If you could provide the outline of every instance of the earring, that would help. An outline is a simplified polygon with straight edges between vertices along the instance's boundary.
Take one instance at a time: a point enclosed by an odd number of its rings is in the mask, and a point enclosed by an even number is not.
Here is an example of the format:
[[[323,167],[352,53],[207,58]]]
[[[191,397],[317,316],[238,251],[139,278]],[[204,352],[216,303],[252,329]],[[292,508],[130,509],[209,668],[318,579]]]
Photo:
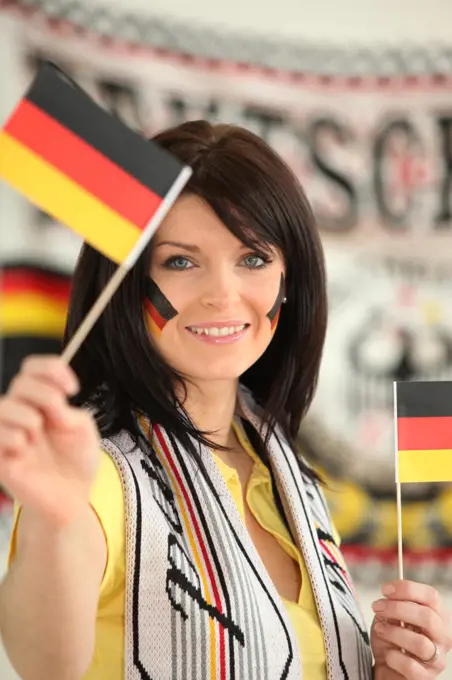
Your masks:
[[[287,301],[287,297],[284,297],[282,301],[282,302],[284,305]]]

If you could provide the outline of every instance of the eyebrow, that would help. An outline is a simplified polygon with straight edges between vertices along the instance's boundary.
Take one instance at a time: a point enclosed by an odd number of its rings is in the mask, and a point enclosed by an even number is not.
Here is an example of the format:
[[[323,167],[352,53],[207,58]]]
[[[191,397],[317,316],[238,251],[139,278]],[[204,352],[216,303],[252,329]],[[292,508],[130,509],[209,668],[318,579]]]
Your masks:
[[[157,243],[155,247],[170,246],[184,249],[190,252],[200,252],[201,249],[197,246],[176,241],[164,241]],[[241,247],[241,249],[245,249],[249,247],[244,244]]]
[[[156,247],[167,246],[171,246],[184,249],[191,252],[199,252],[200,248],[194,245],[186,244],[181,242],[171,241],[163,241],[157,244],[156,243]]]

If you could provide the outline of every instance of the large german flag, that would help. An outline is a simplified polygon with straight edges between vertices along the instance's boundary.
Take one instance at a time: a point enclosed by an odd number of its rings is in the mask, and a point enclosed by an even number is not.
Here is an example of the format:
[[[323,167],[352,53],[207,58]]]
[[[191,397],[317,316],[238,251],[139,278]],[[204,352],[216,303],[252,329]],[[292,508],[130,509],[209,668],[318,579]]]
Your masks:
[[[191,174],[191,170],[162,148],[146,140],[99,106],[58,68],[47,61],[39,71],[29,90],[0,133],[0,176],[43,210],[71,228],[97,249],[117,263],[133,264]]]
[[[443,381],[439,382],[403,382],[395,384],[396,413],[397,421],[397,444],[396,481],[401,483],[422,482],[443,482],[452,481],[452,382]]]

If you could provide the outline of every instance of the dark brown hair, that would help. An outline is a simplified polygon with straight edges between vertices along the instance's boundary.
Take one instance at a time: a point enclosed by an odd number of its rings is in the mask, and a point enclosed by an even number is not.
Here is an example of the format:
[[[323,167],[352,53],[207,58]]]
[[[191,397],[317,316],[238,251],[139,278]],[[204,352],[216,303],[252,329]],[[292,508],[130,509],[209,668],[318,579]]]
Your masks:
[[[260,405],[271,428],[278,424],[293,447],[300,422],[310,405],[316,388],[326,329],[327,307],[323,252],[311,209],[301,186],[287,165],[265,142],[249,131],[232,125],[212,125],[205,121],[193,121],[162,132],[153,139],[193,169],[193,174],[183,193],[198,195],[207,202],[230,231],[247,245],[261,249],[271,245],[279,249],[285,259],[287,303],[282,306],[278,327],[269,346],[261,358],[241,376],[241,382],[251,390]],[[191,443],[190,436],[203,443],[208,442],[208,433],[199,432],[176,401],[175,384],[182,379],[162,358],[149,339],[143,315],[143,304],[150,261],[151,244],[128,276],[74,359],[73,365],[80,378],[82,388],[77,403],[92,402],[96,408],[99,427],[105,437],[125,428],[139,436],[134,414],[141,411],[170,431],[200,463],[197,447]],[[64,342],[68,342],[114,271],[115,265],[95,250],[85,244],[74,275],[72,294]],[[265,458],[265,442],[257,446]],[[311,472],[300,462],[301,467],[312,477]]]

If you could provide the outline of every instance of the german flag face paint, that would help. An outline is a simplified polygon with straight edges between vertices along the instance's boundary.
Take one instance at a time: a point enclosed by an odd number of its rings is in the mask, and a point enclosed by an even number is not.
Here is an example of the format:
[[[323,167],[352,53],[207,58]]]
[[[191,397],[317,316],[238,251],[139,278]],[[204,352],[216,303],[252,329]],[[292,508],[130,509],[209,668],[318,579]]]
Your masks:
[[[148,321],[149,327],[154,335],[159,337],[166,324],[177,315],[177,312],[153,280],[149,277],[147,287],[147,296],[145,302],[145,306],[148,317]]]
[[[271,330],[272,336],[276,330],[279,318],[281,307],[282,302],[284,297],[285,285],[284,275],[281,273],[280,285],[278,294],[274,304],[269,312],[268,311],[267,317],[269,318],[271,325]]]

